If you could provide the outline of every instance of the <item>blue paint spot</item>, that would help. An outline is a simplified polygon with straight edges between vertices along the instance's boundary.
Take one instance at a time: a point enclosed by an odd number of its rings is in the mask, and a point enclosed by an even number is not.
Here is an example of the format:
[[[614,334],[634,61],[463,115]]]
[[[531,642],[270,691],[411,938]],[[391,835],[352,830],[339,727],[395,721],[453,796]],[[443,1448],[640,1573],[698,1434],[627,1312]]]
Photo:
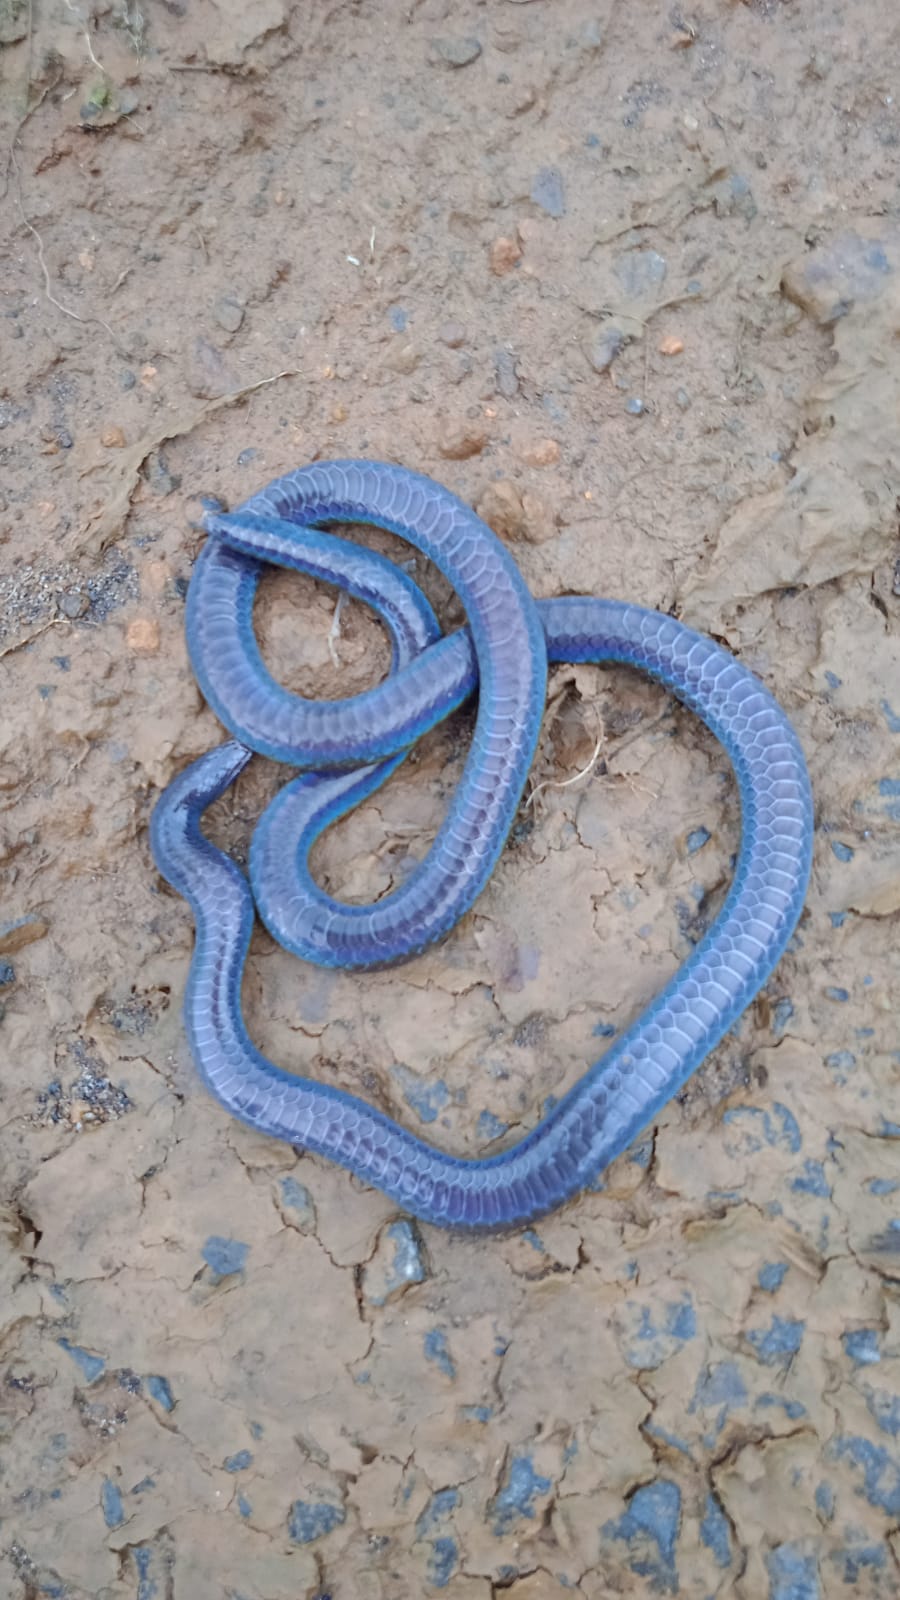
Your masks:
[[[133,1548],[132,1553],[138,1576],[137,1600],[155,1600],[159,1593],[159,1588],[151,1573],[151,1564],[154,1554],[152,1546],[142,1545]]]
[[[13,983],[15,979],[15,971],[12,963],[4,959],[0,961],[0,987],[5,987]]]
[[[760,1361],[767,1365],[787,1364],[800,1348],[805,1328],[805,1322],[781,1318],[773,1316],[769,1328],[764,1330],[752,1330],[748,1332],[747,1339]]]
[[[146,1385],[147,1391],[151,1398],[167,1412],[171,1412],[174,1408],[175,1403],[169,1383],[164,1377],[157,1375],[151,1375],[146,1378]]]
[[[885,718],[888,728],[891,733],[900,733],[900,717],[893,710],[889,703],[886,699],[882,699],[880,703],[880,708]]]
[[[433,1540],[427,1566],[427,1575],[430,1582],[436,1589],[446,1587],[458,1565],[459,1553],[456,1540],[447,1534]]]
[[[698,1379],[693,1396],[688,1406],[689,1415],[701,1410],[716,1410],[713,1437],[721,1431],[731,1410],[746,1405],[748,1398],[747,1389],[738,1367],[731,1361],[724,1361],[702,1372]]]
[[[884,796],[900,796],[900,778],[882,778],[879,782],[878,787],[879,793]]]
[[[597,1022],[592,1030],[593,1036],[608,1039],[614,1037],[618,1030],[615,1025],[605,1022]]]
[[[900,1516],[900,1467],[885,1449],[860,1436],[846,1435],[837,1438],[828,1451],[835,1460],[847,1460],[863,1472],[863,1485],[857,1492],[863,1495],[871,1505],[884,1511],[893,1518]]]
[[[156,1486],[156,1481],[151,1475],[147,1475],[133,1486],[130,1492],[133,1495],[139,1495]]]
[[[829,1484],[823,1480],[817,1487],[815,1493],[815,1504],[820,1517],[826,1522],[830,1522],[834,1517],[835,1499],[834,1492]]]
[[[774,1293],[779,1289],[789,1269],[787,1263],[765,1263],[760,1269],[757,1276],[757,1282],[760,1287],[767,1292]]]
[[[53,664],[61,671],[68,672],[71,664],[69,656],[63,655],[59,655],[51,658]]]
[[[790,1420],[796,1420],[806,1414],[806,1409],[800,1402],[788,1399],[782,1395],[771,1392],[767,1392],[759,1396],[755,1403],[756,1408],[781,1408]]]
[[[629,1566],[634,1573],[647,1578],[659,1592],[677,1593],[680,1585],[674,1556],[681,1515],[681,1493],[676,1483],[662,1479],[636,1490],[623,1517],[602,1527],[604,1537],[628,1543],[630,1551]]]
[[[280,1184],[282,1203],[289,1208],[298,1212],[304,1221],[313,1224],[315,1219],[315,1210],[311,1194],[307,1188],[289,1175],[281,1177]]]
[[[566,207],[563,180],[559,169],[551,166],[540,170],[533,181],[530,193],[531,200],[552,217],[559,218],[565,215]]]
[[[705,1505],[704,1515],[700,1524],[700,1534],[703,1544],[710,1549],[718,1566],[726,1569],[731,1563],[731,1547],[730,1526],[719,1502],[713,1494],[708,1494]]]
[[[493,1414],[493,1407],[486,1405],[470,1405],[461,1407],[461,1414],[464,1419],[474,1421],[483,1424],[488,1422],[491,1418]]]
[[[692,831],[687,837],[686,846],[688,855],[692,855],[696,853],[704,847],[711,837],[710,831],[703,826]]]
[[[106,1526],[110,1528],[118,1527],[124,1522],[125,1518],[122,1496],[118,1486],[106,1477],[103,1482],[100,1496],[102,1512]]]
[[[849,1546],[830,1552],[828,1559],[838,1568],[844,1583],[853,1586],[857,1583],[864,1568],[882,1569],[886,1564],[886,1551],[883,1545],[858,1545],[853,1547]]]
[[[805,1552],[797,1545],[783,1544],[770,1551],[765,1557],[769,1578],[769,1600],[822,1600],[815,1556]]]
[[[848,990],[839,986],[828,986],[825,990],[825,997],[836,1003],[845,1003],[849,1001],[850,995]]]
[[[456,1375],[455,1365],[450,1354],[445,1333],[436,1328],[429,1331],[425,1336],[423,1342],[424,1353],[427,1360],[435,1364],[451,1379],[455,1379]]]
[[[493,1529],[496,1536],[503,1536],[519,1518],[535,1520],[534,1498],[549,1493],[552,1486],[551,1480],[536,1473],[531,1456],[525,1454],[512,1457],[508,1465],[504,1483],[492,1503]]]
[[[653,1139],[651,1135],[630,1148],[628,1156],[629,1163],[636,1165],[645,1170],[649,1168],[653,1150]]]
[[[866,1404],[869,1412],[881,1430],[896,1439],[900,1435],[900,1399],[895,1394],[879,1389],[869,1389],[866,1393]]]
[[[789,1021],[794,1015],[794,1006],[792,1001],[786,996],[777,1001],[772,1010],[772,1017],[771,1024],[773,1033],[777,1036],[783,1034]]]
[[[67,1338],[61,1337],[56,1340],[58,1345],[72,1359],[79,1368],[86,1380],[90,1384],[96,1381],[104,1371],[106,1364],[105,1360],[76,1345],[72,1344]]]
[[[806,1159],[804,1163],[803,1175],[792,1180],[789,1187],[794,1191],[806,1193],[825,1198],[830,1198],[832,1192],[825,1175],[823,1164],[819,1161]]]
[[[239,1273],[243,1270],[249,1250],[249,1245],[233,1239],[220,1236],[210,1236],[203,1245],[201,1253],[204,1261],[208,1264],[216,1278],[220,1279]]]
[[[252,1464],[253,1458],[252,1453],[245,1448],[224,1459],[223,1465],[225,1470],[230,1473],[236,1473],[244,1470]]]
[[[416,1522],[415,1535],[416,1540],[424,1539],[449,1518],[460,1502],[460,1494],[456,1488],[448,1488],[438,1491],[433,1495]]]
[[[403,332],[407,329],[408,323],[408,312],[402,306],[394,305],[389,308],[388,314],[391,325],[394,331],[399,332]]]
[[[492,1140],[501,1136],[508,1130],[508,1124],[503,1122],[488,1110],[483,1110],[478,1117],[477,1128],[479,1137],[485,1140]]]
[[[845,911],[829,912],[830,924],[836,928],[840,928],[846,920],[847,914]]]
[[[250,1433],[254,1440],[258,1440],[263,1436],[264,1428],[262,1424],[257,1421],[251,1420],[248,1425]]]
[[[442,1079],[432,1082],[425,1081],[405,1066],[398,1064],[393,1069],[393,1074],[399,1082],[404,1100],[424,1123],[432,1123],[447,1105],[450,1097],[448,1087]]]
[[[739,1107],[725,1112],[723,1120],[727,1124],[741,1127],[745,1124],[759,1132],[745,1134],[745,1148],[750,1153],[760,1150],[764,1143],[773,1148],[785,1148],[791,1153],[796,1153],[801,1149],[802,1141],[799,1126],[792,1112],[783,1103],[775,1103],[771,1111],[756,1107]]]
[[[53,694],[55,687],[54,685],[40,684],[38,688],[39,697],[44,701],[48,700]]]
[[[881,1359],[879,1330],[872,1328],[865,1328],[842,1334],[842,1344],[846,1354],[856,1365],[870,1365],[879,1363]]]
[[[242,1517],[247,1518],[251,1515],[252,1510],[252,1506],[249,1500],[243,1494],[239,1494],[237,1498],[237,1505],[239,1513]]]
[[[688,1295],[679,1301],[671,1302],[656,1313],[656,1321],[648,1306],[626,1301],[619,1316],[622,1352],[629,1365],[642,1369],[655,1369],[672,1355],[678,1346],[692,1339],[696,1333],[696,1317],[692,1301]]]
[[[842,685],[842,679],[830,670],[826,670],[824,675],[828,686],[832,689],[836,689]]]
[[[325,1502],[308,1502],[297,1500],[292,1505],[289,1512],[288,1533],[291,1540],[298,1544],[309,1544],[326,1535],[345,1522],[346,1513],[343,1506]]]
[[[644,1426],[643,1431],[686,1456],[691,1457],[691,1448],[685,1440],[652,1422],[647,1422]]]
[[[546,1249],[540,1237],[534,1229],[529,1228],[523,1231],[521,1237],[525,1241],[539,1254],[546,1254]]]
[[[382,1304],[387,1297],[397,1289],[410,1284],[423,1282],[428,1277],[422,1254],[422,1245],[417,1231],[410,1221],[404,1219],[389,1225],[385,1232],[393,1247],[393,1258],[385,1273],[385,1295],[372,1298],[374,1304]]]
[[[855,852],[852,847],[840,841],[835,840],[831,841],[831,851],[837,859],[843,863],[847,863],[853,860]]]
[[[847,1049],[831,1052],[825,1058],[825,1064],[831,1071],[841,1075],[839,1079],[841,1083],[846,1081],[846,1074],[855,1070],[857,1063],[857,1057]]]
[[[894,1193],[900,1188],[900,1180],[882,1178],[870,1180],[868,1186],[869,1192],[877,1196],[882,1196]]]

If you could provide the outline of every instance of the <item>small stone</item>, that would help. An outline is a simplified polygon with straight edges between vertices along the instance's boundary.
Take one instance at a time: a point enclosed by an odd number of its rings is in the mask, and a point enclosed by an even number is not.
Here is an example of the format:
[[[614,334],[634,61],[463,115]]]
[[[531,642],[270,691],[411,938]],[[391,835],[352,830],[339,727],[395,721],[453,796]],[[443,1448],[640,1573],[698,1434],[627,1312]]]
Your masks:
[[[689,408],[691,401],[689,394],[684,388],[680,388],[676,391],[675,398],[676,403],[680,409],[685,410]]]
[[[75,619],[84,614],[89,609],[89,599],[87,595],[79,591],[71,590],[65,592],[58,597],[57,604],[59,612],[64,616],[70,619]]]
[[[566,205],[562,175],[558,168],[548,167],[541,170],[534,179],[530,193],[531,200],[550,216],[558,219],[566,214]]]
[[[12,963],[3,959],[0,963],[0,987],[7,987],[15,981],[15,971]]]
[[[452,68],[461,68],[476,60],[482,53],[480,42],[473,36],[461,36],[450,38],[437,38],[432,41],[433,56]]]
[[[509,480],[499,480],[488,485],[476,505],[476,512],[500,538],[516,539],[524,536],[526,520],[522,498],[515,484]]]
[[[487,435],[482,429],[472,425],[466,425],[447,432],[438,443],[438,450],[441,456],[449,460],[464,460],[480,454],[487,444]]]
[[[410,1286],[424,1282],[428,1275],[422,1241],[415,1224],[406,1219],[400,1219],[387,1225],[381,1232],[375,1252],[363,1269],[362,1292],[365,1299],[371,1305],[379,1307],[401,1296]]]
[[[415,370],[421,359],[421,353],[413,344],[404,344],[388,353],[385,364],[389,370],[400,375],[410,376]]]
[[[45,937],[49,930],[49,924],[39,916],[30,914],[0,924],[0,954],[12,954]]]
[[[529,543],[537,545],[552,539],[557,534],[557,524],[555,515],[552,510],[542,498],[527,491],[522,496],[523,522],[521,536]]]
[[[629,341],[621,328],[610,320],[601,325],[591,340],[584,348],[590,365],[598,372],[604,372],[609,369],[613,361]]]
[[[462,346],[466,340],[466,329],[461,323],[452,320],[444,323],[438,331],[438,338],[447,346],[452,349],[456,349]]]
[[[661,340],[658,347],[660,353],[669,357],[678,355],[682,353],[684,349],[684,340],[675,335],[668,335]]]
[[[538,468],[544,468],[557,465],[560,459],[560,448],[558,442],[550,438],[545,438],[525,447],[521,452],[521,458],[527,465]]]
[[[631,397],[626,403],[625,410],[629,415],[638,416],[642,415],[645,410],[645,405],[642,399],[635,397]]]
[[[501,236],[492,243],[490,250],[490,269],[493,274],[499,277],[505,276],[517,266],[522,258],[522,251],[519,242],[515,238]]]
[[[664,282],[667,275],[667,263],[664,257],[653,249],[640,249],[627,252],[618,258],[614,265],[615,274],[629,300],[640,300],[650,297],[654,297]]]
[[[510,351],[501,349],[495,352],[494,360],[496,389],[504,398],[511,399],[515,397],[519,389],[519,378],[514,357]]]
[[[227,295],[220,298],[213,307],[213,315],[216,322],[226,331],[233,334],[239,330],[244,318],[244,308],[234,296]]]
[[[135,618],[128,625],[126,632],[126,643],[129,649],[139,653],[155,653],[160,647],[160,627],[157,619],[145,618]]]
[[[126,441],[125,435],[120,426],[111,426],[103,431],[100,437],[100,442],[106,448],[124,448]]]
[[[757,206],[748,180],[739,174],[730,174],[714,185],[711,192],[716,216],[723,217],[738,215],[743,216],[748,222],[753,220],[757,214]]]

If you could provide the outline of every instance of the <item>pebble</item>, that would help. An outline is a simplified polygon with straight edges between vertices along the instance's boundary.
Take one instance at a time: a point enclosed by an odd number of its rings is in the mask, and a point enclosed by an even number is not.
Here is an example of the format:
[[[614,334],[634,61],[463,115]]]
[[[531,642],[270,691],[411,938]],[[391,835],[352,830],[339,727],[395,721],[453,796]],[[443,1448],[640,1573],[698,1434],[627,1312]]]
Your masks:
[[[601,325],[585,348],[588,361],[595,371],[604,372],[609,369],[613,361],[628,341],[622,330],[611,320]]]
[[[669,357],[678,355],[682,353],[684,349],[684,341],[679,337],[675,335],[668,335],[661,340],[658,347],[660,353]]]
[[[232,334],[238,331],[244,319],[244,309],[235,296],[231,295],[225,295],[216,302],[213,308],[213,317],[220,327]]]
[[[630,415],[639,416],[645,413],[645,404],[643,400],[637,397],[631,397],[626,403],[625,410]]]
[[[518,240],[514,238],[501,236],[491,244],[489,256],[491,273],[499,277],[505,276],[517,266],[522,258],[522,251]]]
[[[480,454],[487,444],[487,434],[481,429],[471,424],[449,430],[439,441],[437,448],[442,457],[449,460],[464,460]]]
[[[653,294],[662,286],[667,275],[667,263],[664,257],[653,249],[640,249],[625,253],[616,260],[613,269],[629,300],[637,300]]]
[[[391,351],[386,358],[385,364],[387,368],[397,374],[407,376],[413,373],[421,360],[421,353],[413,344],[404,344],[399,348]]]
[[[152,653],[158,650],[160,645],[160,628],[159,623],[156,619],[146,618],[135,618],[128,625],[126,631],[126,643],[129,649],[139,653]]]
[[[510,540],[522,540],[534,544],[541,544],[555,536],[557,529],[555,513],[540,496],[528,492],[522,493],[511,480],[501,479],[488,485],[476,505],[477,512],[499,537]]]
[[[717,216],[724,217],[735,215],[743,216],[748,222],[753,220],[757,214],[757,206],[748,180],[740,174],[730,174],[712,187],[713,205]]]
[[[451,320],[443,324],[438,331],[438,337],[443,344],[452,349],[456,349],[462,346],[466,340],[466,329],[460,322]]]
[[[60,613],[70,619],[75,619],[81,616],[88,610],[89,600],[87,595],[79,591],[71,590],[63,593],[57,597],[57,606]]]
[[[531,200],[550,216],[559,219],[567,213],[562,175],[558,168],[548,167],[540,170],[533,181],[530,193]]]
[[[496,390],[499,394],[508,399],[514,398],[519,391],[519,378],[514,357],[511,352],[502,349],[495,352],[494,361]]]
[[[538,468],[544,468],[557,465],[560,459],[560,447],[557,441],[551,438],[543,438],[523,448],[521,452],[521,458],[527,465]]]
[[[458,36],[450,38],[437,38],[432,41],[432,49],[436,58],[452,68],[461,68],[475,61],[482,53],[481,43],[473,36]]]
[[[691,400],[687,390],[680,388],[676,391],[675,398],[676,403],[680,409],[685,410],[690,406]]]
[[[103,431],[100,437],[101,444],[106,448],[123,448],[126,443],[125,435],[120,426],[111,426]]]

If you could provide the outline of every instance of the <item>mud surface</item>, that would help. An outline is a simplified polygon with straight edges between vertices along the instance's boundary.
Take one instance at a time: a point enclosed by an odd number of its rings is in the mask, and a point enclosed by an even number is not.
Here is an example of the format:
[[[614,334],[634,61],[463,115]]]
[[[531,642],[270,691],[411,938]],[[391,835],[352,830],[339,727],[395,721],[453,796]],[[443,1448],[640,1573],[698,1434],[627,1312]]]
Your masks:
[[[900,746],[898,28],[889,4],[700,0],[687,11],[601,0],[323,4],[3,2],[0,13],[7,141],[0,415],[2,585],[0,1291],[0,1594],[14,1600],[414,1600],[558,1600],[614,1594],[785,1600],[896,1595],[900,1581],[900,1038]],[[726,641],[790,710],[808,754],[817,800],[817,855],[806,917],[767,991],[645,1139],[578,1201],[521,1237],[473,1242],[418,1229],[343,1173],[242,1129],[197,1087],[178,1017],[193,935],[188,909],[161,884],[148,855],[147,818],[162,785],[222,735],[188,671],[182,618],[204,494],[233,503],[296,464],[345,454],[397,460],[446,482],[499,528],[538,596],[591,591],[674,611]],[[449,1150],[487,1153],[530,1125],[673,972],[721,903],[739,830],[734,783],[715,741],[658,690],[621,670],[556,670],[540,758],[513,838],[488,892],[444,947],[399,972],[356,978],[304,970],[257,933],[243,991],[254,1038],[274,1059],[364,1095]],[[385,791],[322,842],[321,880],[348,899],[384,894],[424,852],[466,755],[464,715],[434,734]],[[377,681],[388,651],[376,622],[310,581],[265,580],[257,615],[267,659],[290,685],[330,696]],[[240,855],[277,772],[257,761],[211,819],[211,834]],[[442,585],[421,574],[448,622],[456,616]]]

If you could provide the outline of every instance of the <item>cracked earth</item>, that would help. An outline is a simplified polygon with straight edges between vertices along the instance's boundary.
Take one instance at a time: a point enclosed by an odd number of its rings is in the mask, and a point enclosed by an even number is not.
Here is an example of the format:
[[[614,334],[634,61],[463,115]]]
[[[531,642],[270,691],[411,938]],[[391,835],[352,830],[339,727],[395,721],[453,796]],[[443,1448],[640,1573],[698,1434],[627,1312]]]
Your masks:
[[[679,1595],[688,1600],[875,1600],[900,1593],[900,976],[900,463],[899,29],[887,4],[700,0],[688,10],[602,0],[318,4],[0,0],[5,133],[0,431],[0,870],[0,1596],[20,1600],[554,1600]],[[179,1020],[193,927],[148,856],[147,816],[174,772],[223,737],[187,667],[182,618],[205,494],[235,504],[276,475],[318,457],[392,458],[447,483],[506,540],[536,595],[595,592],[672,611],[724,641],[769,684],[797,725],[816,790],[817,852],[805,918],[765,992],[658,1122],[583,1197],[520,1235],[473,1241],[418,1226],[340,1171],[231,1122],[196,1083]],[[741,826],[729,763],[706,731],[654,686],[618,669],[555,669],[539,758],[493,883],[447,943],[402,970],[359,977],[305,969],[256,931],[243,992],[252,1035],[276,1061],[361,1095],[448,1150],[482,1155],[529,1128],[674,972],[722,903]],[[464,712],[431,735],[385,789],[321,841],[315,871],[332,892],[351,901],[388,893],[425,851],[464,762],[471,720]],[[361,690],[387,668],[388,645],[373,618],[308,580],[266,576],[256,611],[260,643],[282,682],[323,697]],[[282,775],[257,759],[209,817],[210,835],[244,861],[253,822]],[[420,561],[415,571],[448,626],[460,620],[452,594]],[[359,535],[406,559],[389,536]]]

